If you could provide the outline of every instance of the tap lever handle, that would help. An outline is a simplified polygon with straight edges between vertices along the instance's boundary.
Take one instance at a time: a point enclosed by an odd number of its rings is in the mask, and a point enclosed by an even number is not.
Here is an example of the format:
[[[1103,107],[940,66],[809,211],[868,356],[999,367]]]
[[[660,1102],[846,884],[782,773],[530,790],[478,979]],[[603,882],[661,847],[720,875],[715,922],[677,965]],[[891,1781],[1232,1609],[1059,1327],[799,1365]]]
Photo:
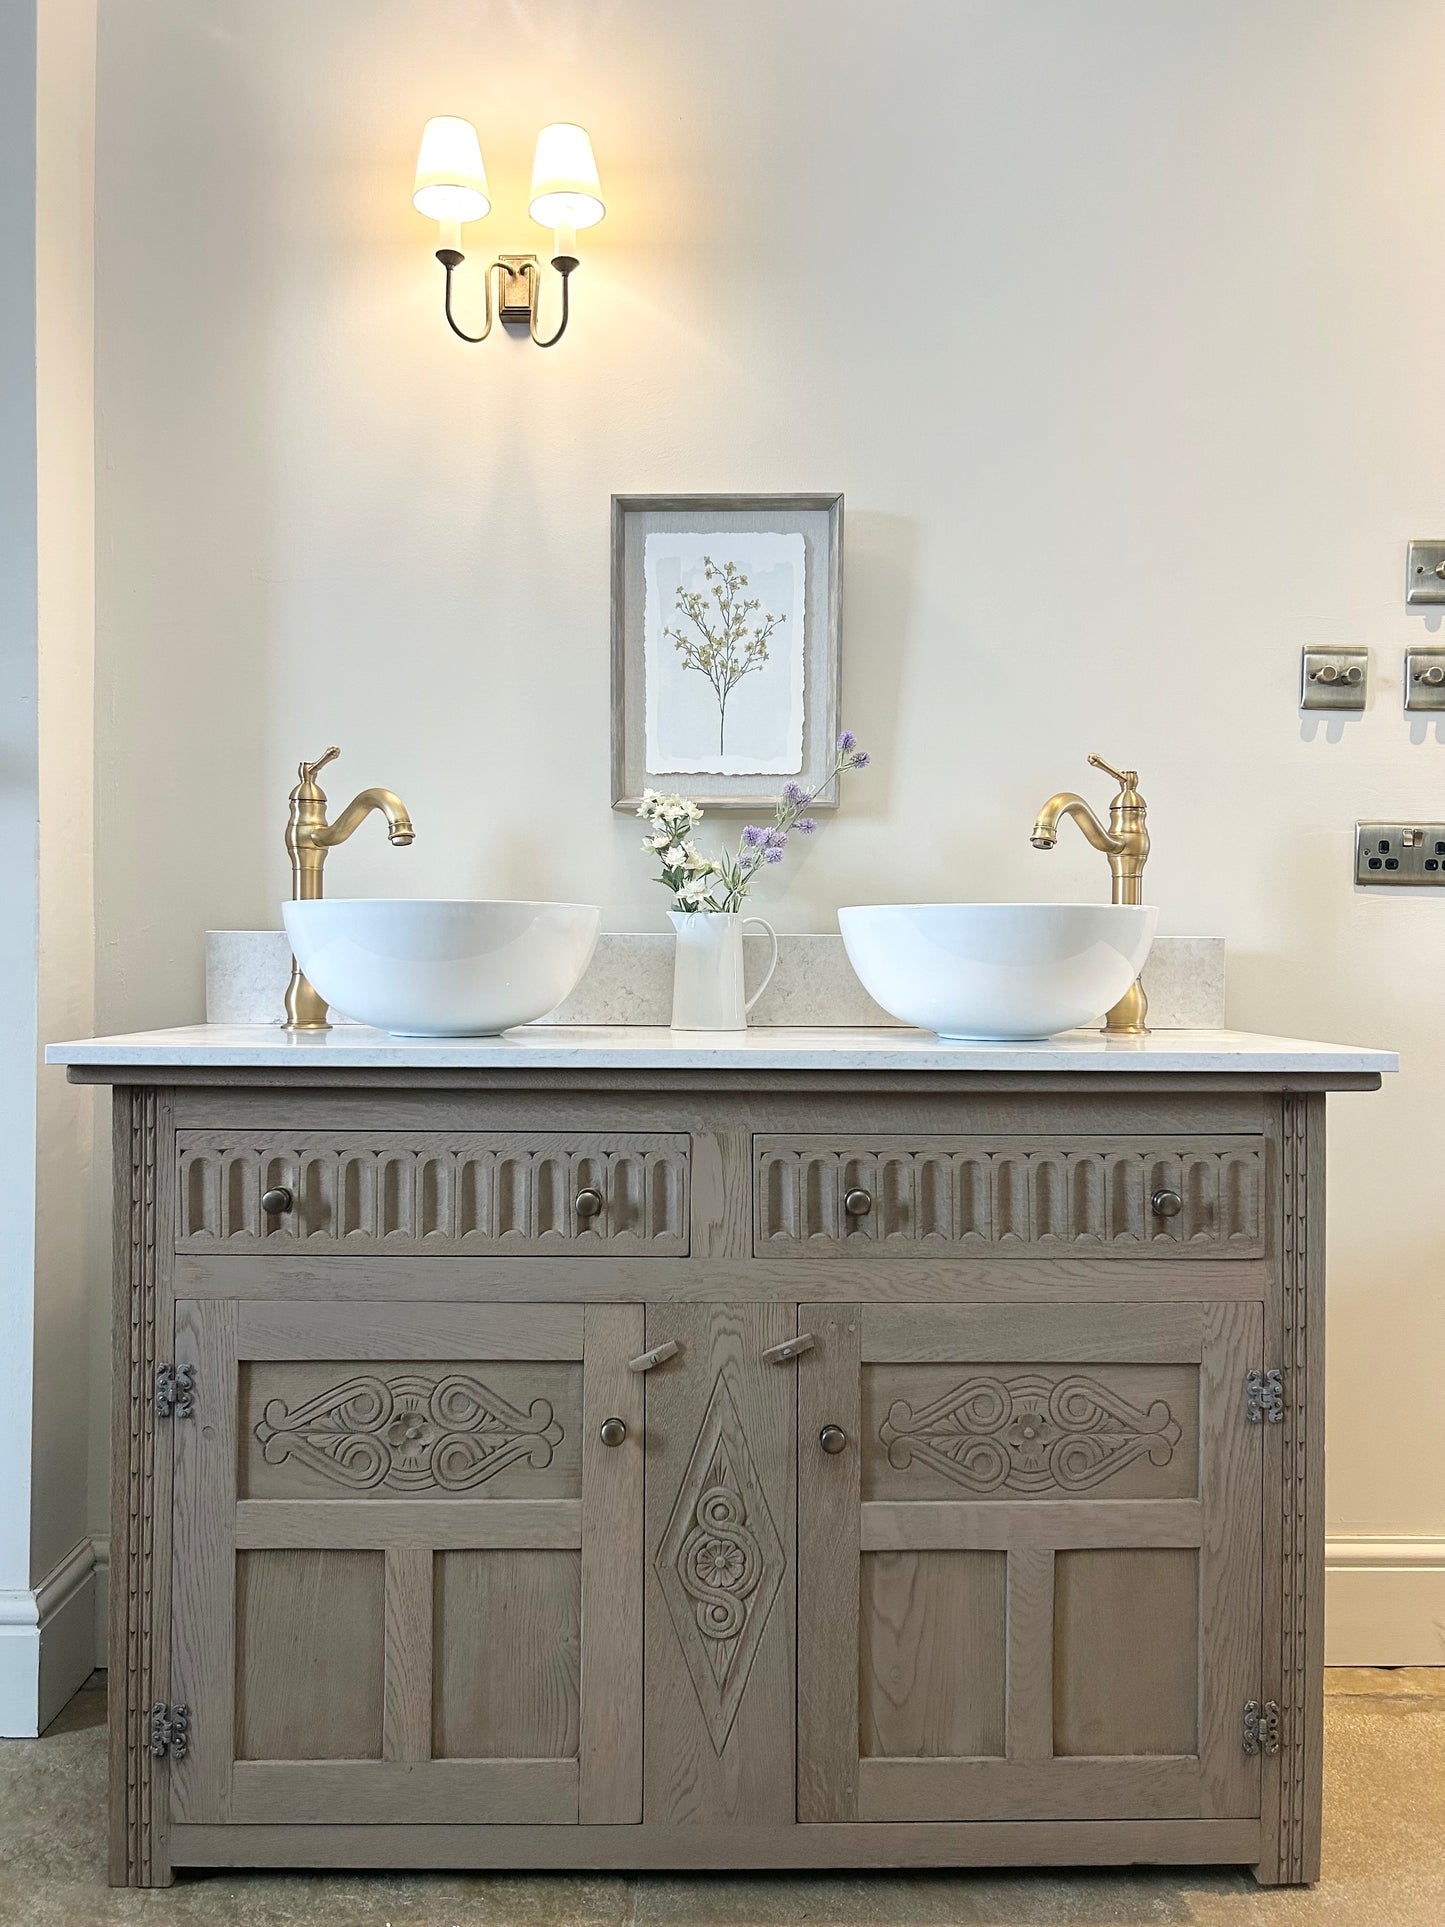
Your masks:
[[[1103,771],[1112,777],[1125,789],[1136,789],[1138,784],[1138,772],[1134,770],[1118,770],[1106,762],[1096,754],[1090,753],[1087,759],[1090,765]]]
[[[314,761],[302,761],[298,767],[298,774],[302,784],[312,783],[318,771],[332,761],[338,758],[341,752],[339,746],[333,745],[328,747],[322,756]]]

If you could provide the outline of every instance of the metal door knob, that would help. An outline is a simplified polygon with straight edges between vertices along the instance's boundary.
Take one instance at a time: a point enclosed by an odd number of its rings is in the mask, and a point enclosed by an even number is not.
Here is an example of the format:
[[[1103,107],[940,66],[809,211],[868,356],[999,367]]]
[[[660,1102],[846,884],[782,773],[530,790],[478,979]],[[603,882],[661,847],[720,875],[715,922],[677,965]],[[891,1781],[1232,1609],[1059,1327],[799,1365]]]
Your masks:
[[[583,1188],[577,1194],[574,1201],[574,1208],[577,1216],[585,1220],[598,1216],[604,1210],[604,1199],[602,1193],[594,1188]]]
[[[1161,1189],[1154,1192],[1151,1197],[1151,1208],[1158,1217],[1171,1218],[1179,1214],[1182,1208],[1182,1198],[1179,1192],[1168,1189]]]
[[[626,1438],[627,1430],[625,1422],[616,1416],[604,1420],[600,1428],[600,1437],[603,1444],[609,1447],[619,1447]]]
[[[269,1216],[282,1215],[291,1212],[294,1202],[293,1194],[290,1188],[278,1186],[266,1189],[261,1196],[261,1206],[263,1213]]]
[[[872,1194],[867,1190],[862,1188],[852,1188],[846,1192],[844,1200],[845,1210],[848,1215],[854,1217],[866,1216],[871,1212],[873,1204]]]
[[[845,1449],[847,1442],[847,1436],[844,1429],[834,1424],[826,1424],[819,1433],[819,1442],[823,1451],[830,1455],[837,1455]]]

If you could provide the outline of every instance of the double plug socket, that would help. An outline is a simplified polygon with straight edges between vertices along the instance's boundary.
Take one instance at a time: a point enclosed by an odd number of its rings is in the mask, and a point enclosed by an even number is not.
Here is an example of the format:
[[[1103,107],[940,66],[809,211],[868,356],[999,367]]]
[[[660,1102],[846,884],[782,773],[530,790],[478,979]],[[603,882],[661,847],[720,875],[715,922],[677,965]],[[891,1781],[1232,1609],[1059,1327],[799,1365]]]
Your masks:
[[[1445,823],[1412,824],[1357,822],[1355,838],[1355,883],[1367,886],[1421,886],[1445,887]]]

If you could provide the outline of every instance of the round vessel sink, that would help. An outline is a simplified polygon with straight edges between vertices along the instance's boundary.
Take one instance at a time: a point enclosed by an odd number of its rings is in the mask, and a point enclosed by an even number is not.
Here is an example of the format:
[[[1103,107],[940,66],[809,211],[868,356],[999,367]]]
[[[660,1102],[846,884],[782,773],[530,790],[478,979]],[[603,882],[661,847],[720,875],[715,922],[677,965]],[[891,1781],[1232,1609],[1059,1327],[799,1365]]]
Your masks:
[[[576,987],[592,956],[600,924],[599,908],[576,904],[473,900],[320,899],[283,904],[285,925],[296,959],[316,990],[340,1014],[399,1036],[490,1035],[548,1014]]]
[[[895,1017],[948,1038],[985,1041],[1035,1040],[1100,1019],[1128,989],[1148,957],[1158,916],[1155,907],[1082,904],[933,904],[856,906],[839,910],[839,925],[853,969],[874,1000]]]

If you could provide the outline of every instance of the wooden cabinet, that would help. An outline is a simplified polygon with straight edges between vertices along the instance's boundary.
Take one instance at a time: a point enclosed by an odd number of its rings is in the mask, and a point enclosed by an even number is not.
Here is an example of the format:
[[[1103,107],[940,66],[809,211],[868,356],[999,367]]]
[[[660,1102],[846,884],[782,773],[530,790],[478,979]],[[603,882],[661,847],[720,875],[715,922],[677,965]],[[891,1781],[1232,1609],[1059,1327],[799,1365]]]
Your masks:
[[[116,1880],[161,1885],[176,1866],[718,1867],[1246,1862],[1266,1881],[1311,1879],[1317,1864],[1320,1760],[1322,1095],[1176,1079],[1069,1079],[1046,1091],[975,1078],[684,1080],[657,1072],[533,1089],[520,1071],[482,1084],[417,1071],[404,1089],[297,1073],[283,1084],[124,1085],[117,1093],[117,1383],[112,1672],[112,1868]]]

